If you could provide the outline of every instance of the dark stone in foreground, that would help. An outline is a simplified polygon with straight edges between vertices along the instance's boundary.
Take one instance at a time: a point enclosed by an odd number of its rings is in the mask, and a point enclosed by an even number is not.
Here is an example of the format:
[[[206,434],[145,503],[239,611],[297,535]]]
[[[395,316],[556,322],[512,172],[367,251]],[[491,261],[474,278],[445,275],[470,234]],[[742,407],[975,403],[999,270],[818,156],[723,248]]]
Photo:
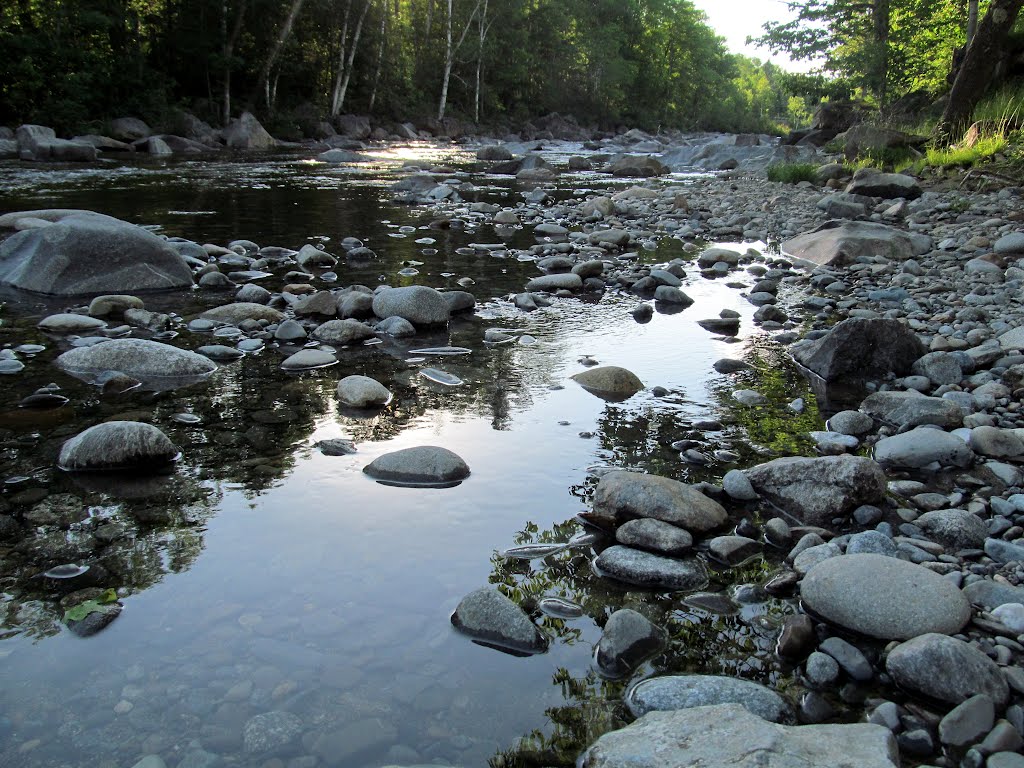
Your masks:
[[[64,443],[57,462],[61,469],[72,471],[147,469],[160,467],[174,461],[179,454],[179,450],[162,431],[151,425],[139,422],[113,421],[100,424],[90,428]]]
[[[470,476],[470,470],[466,463],[456,454],[444,448],[432,446],[420,446],[401,450],[380,456],[362,470],[373,479],[389,484],[417,486],[444,486],[455,485]]]
[[[915,332],[896,320],[852,318],[837,324],[830,333],[816,340],[791,347],[792,355],[796,361],[827,381],[834,381],[842,378],[859,379],[881,376],[889,373],[904,374],[909,372],[914,362],[927,351]]]
[[[530,620],[520,606],[492,587],[483,587],[464,597],[451,617],[452,624],[461,631],[487,644],[516,653],[531,654],[544,652],[547,648],[547,639]]]

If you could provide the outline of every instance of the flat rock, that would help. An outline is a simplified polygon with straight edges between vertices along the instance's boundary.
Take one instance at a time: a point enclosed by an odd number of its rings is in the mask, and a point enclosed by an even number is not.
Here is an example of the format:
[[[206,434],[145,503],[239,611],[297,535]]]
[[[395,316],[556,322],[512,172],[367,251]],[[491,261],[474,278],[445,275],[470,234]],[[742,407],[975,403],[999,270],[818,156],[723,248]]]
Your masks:
[[[201,317],[226,323],[236,325],[246,320],[265,321],[269,323],[275,323],[283,320],[284,316],[281,312],[266,305],[249,302],[236,302],[207,310],[202,313]]]
[[[598,366],[574,375],[571,378],[590,392],[603,398],[615,400],[626,399],[640,391],[645,387],[637,376],[627,369],[616,366]]]
[[[193,284],[192,273],[184,259],[164,240],[145,229],[115,218],[87,211],[64,210],[23,211],[7,215],[8,226],[14,226],[18,217],[29,217],[53,222],[48,226],[20,231],[0,243],[0,283],[37,293],[65,296],[104,293],[130,293],[187,287]]]
[[[582,278],[577,274],[569,272],[539,276],[530,280],[526,286],[526,291],[530,292],[537,291],[543,291],[552,292],[558,290],[564,290],[577,291],[582,289],[583,285]]]
[[[886,670],[897,684],[914,693],[949,704],[957,705],[975,695],[985,693],[1000,709],[1009,699],[1008,684],[999,667],[975,646],[944,634],[928,633],[913,638],[892,649],[886,660]]]
[[[470,469],[462,458],[450,450],[434,446],[419,446],[384,454],[373,461],[362,470],[372,478],[385,484],[419,486],[455,486],[470,475]]]
[[[778,459],[747,469],[746,474],[756,492],[778,507],[810,525],[830,524],[832,518],[848,514],[861,505],[878,503],[884,499],[886,488],[886,478],[881,467],[869,458],[843,455],[817,458],[789,457]]]
[[[693,543],[692,535],[686,530],[659,520],[642,518],[628,521],[616,529],[615,536],[617,542],[626,546],[669,556],[680,556],[691,550]]]
[[[111,371],[118,371],[132,377],[145,380],[165,378],[186,378],[206,376],[216,370],[216,365],[202,355],[155,341],[140,339],[114,339],[97,345],[74,348],[60,355],[56,361],[57,367],[70,373],[81,376]]]
[[[826,335],[818,339],[792,346],[791,353],[796,361],[828,382],[844,379],[854,380],[882,376],[889,373],[906,374],[914,362],[926,352],[917,334],[895,319],[878,319],[851,318],[840,322]]]
[[[778,723],[792,722],[794,718],[792,707],[778,694],[766,687],[757,683],[737,678],[711,675],[678,675],[658,677],[641,681],[626,694],[625,702],[633,716],[638,718],[652,711],[669,711],[724,704],[742,705],[749,712],[767,721]]]
[[[625,471],[615,471],[602,476],[594,494],[593,511],[596,517],[609,521],[611,525],[620,525],[632,519],[647,518],[662,521],[695,533],[703,533],[719,527],[724,524],[727,518],[726,510],[719,504],[690,486],[665,477]]]
[[[615,545],[602,551],[595,561],[595,567],[603,574],[622,582],[642,587],[676,591],[693,591],[704,587],[708,580],[705,568],[699,560],[680,560],[661,556],[619,545]]]
[[[910,431],[881,439],[875,444],[873,453],[875,461],[886,467],[903,468],[921,468],[937,462],[941,466],[967,467],[974,459],[974,453],[964,440],[956,435],[936,429],[920,427]]]
[[[316,327],[312,333],[313,338],[330,345],[343,346],[359,342],[374,336],[375,332],[373,328],[355,319],[346,319],[342,320],[330,320]]]
[[[334,353],[318,349],[302,349],[288,357],[281,363],[281,369],[288,371],[304,371],[332,366],[338,362],[337,358]]]
[[[929,397],[915,391],[883,391],[871,394],[860,404],[860,411],[869,416],[903,429],[926,425],[934,425],[947,429],[952,429],[961,426],[963,419],[963,411],[954,401],[945,398]]]
[[[845,266],[862,257],[883,256],[894,261],[903,261],[927,252],[931,239],[914,236],[896,228],[881,224],[843,220],[830,220],[812,231],[782,242],[782,252],[800,261],[818,266]]]
[[[71,333],[95,331],[107,325],[103,320],[85,315],[70,313],[58,313],[44,318],[38,325],[41,330],[53,333]]]
[[[887,640],[903,640],[930,633],[952,634],[958,632],[971,618],[971,604],[952,582],[919,565],[879,554],[853,554],[827,559],[811,568],[801,583],[801,598],[808,609],[828,621],[848,630],[872,637]]]
[[[467,595],[461,600],[451,618],[452,624],[462,632],[487,644],[525,654],[544,652],[547,648],[547,639],[531,621],[523,609],[493,587],[483,587]]]
[[[682,766],[699,766],[703,768],[836,768],[851,766],[858,768],[896,768],[900,763],[893,733],[881,726],[863,723],[857,724],[790,726],[771,723],[749,712],[741,704],[721,704],[673,711],[651,711],[626,728],[605,734],[581,756],[578,765],[582,768],[676,768]]]
[[[127,421],[113,421],[100,424],[87,429],[64,443],[59,454],[58,465],[61,469],[72,471],[111,470],[145,470],[163,467],[172,462],[180,455],[180,451],[162,431],[150,424]]]
[[[990,610],[1008,603],[1024,603],[1024,587],[1016,587],[1012,585],[987,579],[981,579],[966,585],[963,589],[963,593],[970,602]]]

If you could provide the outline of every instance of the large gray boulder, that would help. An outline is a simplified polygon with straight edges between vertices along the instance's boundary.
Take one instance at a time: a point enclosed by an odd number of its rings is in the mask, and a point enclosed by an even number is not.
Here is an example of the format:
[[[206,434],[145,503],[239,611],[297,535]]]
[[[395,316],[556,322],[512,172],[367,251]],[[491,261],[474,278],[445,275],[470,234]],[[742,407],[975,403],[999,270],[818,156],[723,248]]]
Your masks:
[[[861,404],[859,410],[873,418],[901,428],[909,428],[925,425],[934,425],[944,428],[955,428],[961,426],[963,419],[963,412],[957,404],[947,398],[928,397],[916,391],[884,391],[871,394]]]
[[[810,231],[783,242],[781,248],[784,253],[800,261],[816,266],[843,266],[853,262],[860,257],[884,256],[895,261],[902,261],[925,254],[931,247],[931,239],[926,236],[907,233],[890,226],[869,222],[856,222],[845,220],[831,220]]]
[[[809,611],[847,630],[883,640],[903,640],[930,633],[952,634],[957,632],[971,619],[971,605],[962,592],[950,581],[919,565],[884,555],[863,553],[839,556],[824,560],[810,568],[801,584],[801,598]]]
[[[852,180],[845,190],[847,194],[857,194],[871,197],[915,199],[921,196],[922,190],[917,181],[913,178],[904,174],[890,173],[884,173],[872,168],[862,168],[855,172]]]
[[[756,492],[781,509],[812,525],[829,525],[833,518],[847,515],[860,505],[880,503],[884,498],[886,490],[886,478],[881,467],[868,458],[846,455],[815,458],[789,457],[777,459],[748,469],[746,475]]]
[[[76,162],[92,162],[98,157],[98,149],[86,141],[72,141],[56,138],[54,130],[44,126],[26,124],[19,126],[15,133],[19,152],[24,159]]]
[[[352,375],[344,378],[337,384],[337,395],[340,402],[347,406],[355,408],[373,408],[386,405],[392,398],[392,394],[383,384],[372,378],[361,375]]]
[[[191,271],[182,257],[162,239],[142,228],[109,216],[86,211],[56,211],[26,211],[1,217],[0,226],[16,227],[20,221],[29,218],[51,221],[51,225],[19,231],[0,244],[0,283],[43,294],[67,296],[100,293],[131,293],[188,287],[193,284]]]
[[[385,289],[375,295],[373,301],[373,313],[381,319],[398,316],[417,326],[446,325],[449,319],[449,305],[440,292],[432,288],[419,285]]]
[[[514,653],[527,654],[539,653],[547,650],[547,639],[531,621],[522,608],[493,587],[483,587],[463,597],[450,620],[456,628],[486,644]]]
[[[927,427],[918,427],[913,430],[881,439],[874,446],[873,454],[876,461],[883,466],[897,468],[922,468],[934,463],[944,466],[966,467],[974,461],[974,453],[965,441],[954,434]]]
[[[276,147],[278,143],[263,127],[255,116],[248,112],[244,112],[240,117],[231,121],[228,126],[224,128],[223,135],[226,145],[231,148],[253,150],[268,150]]]
[[[625,471],[616,471],[603,475],[596,488],[593,504],[593,516],[615,527],[635,518],[648,518],[663,521],[695,533],[703,533],[719,527],[726,522],[727,512],[722,506],[690,486],[665,477]]]
[[[898,752],[893,734],[882,726],[867,723],[790,726],[771,723],[751,713],[738,703],[677,710],[650,712],[626,728],[605,734],[583,754],[578,762],[579,768],[678,768],[682,766],[699,766],[703,768],[867,768],[896,768],[899,764]]]
[[[891,319],[852,318],[840,322],[826,335],[818,339],[791,346],[791,353],[796,361],[828,382],[846,378],[854,380],[883,376],[888,373],[904,374],[909,372],[912,364],[925,353],[924,345],[915,333],[897,320]]]
[[[142,470],[158,468],[175,460],[179,455],[179,450],[163,432],[154,426],[145,423],[125,421],[111,421],[91,427],[64,443],[59,455],[58,466],[62,469],[70,471],[113,470]]]
[[[362,471],[379,482],[396,485],[436,487],[457,485],[470,475],[470,469],[463,459],[453,452],[444,448],[433,446],[418,446],[385,454],[375,459]]]
[[[120,141],[129,143],[149,137],[152,132],[150,128],[145,122],[140,119],[132,117],[124,117],[111,120],[109,135]]]
[[[626,694],[625,701],[631,713],[636,717],[641,717],[651,711],[666,711],[725,704],[739,704],[755,715],[769,721],[779,723],[791,722],[793,718],[793,708],[778,694],[763,685],[750,681],[731,677],[710,675],[677,675],[653,678],[641,681]]]
[[[902,643],[891,651],[886,660],[886,670],[897,684],[911,692],[950,704],[956,705],[977,694],[987,694],[1000,709],[1007,701],[1009,694],[1007,681],[997,664],[975,646],[944,634],[931,633],[919,636]]]
[[[118,371],[137,379],[181,378],[204,377],[217,369],[215,363],[202,355],[155,341],[140,339],[115,339],[99,344],[71,349],[59,356],[55,362],[58,368],[81,377],[91,376],[108,371]]]

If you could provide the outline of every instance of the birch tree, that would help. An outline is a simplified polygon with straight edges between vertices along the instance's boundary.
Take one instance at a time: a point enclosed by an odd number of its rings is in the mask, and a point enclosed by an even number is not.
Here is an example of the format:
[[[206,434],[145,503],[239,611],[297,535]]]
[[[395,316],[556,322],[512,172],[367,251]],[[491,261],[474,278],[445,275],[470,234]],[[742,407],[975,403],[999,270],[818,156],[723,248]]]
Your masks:
[[[482,0],[478,0],[472,12],[463,27],[457,41],[454,41],[453,21],[454,11],[454,0],[446,0],[445,41],[446,43],[441,92],[438,110],[438,120],[443,120],[447,104],[450,79],[456,55],[467,37],[473,21],[480,9]]]

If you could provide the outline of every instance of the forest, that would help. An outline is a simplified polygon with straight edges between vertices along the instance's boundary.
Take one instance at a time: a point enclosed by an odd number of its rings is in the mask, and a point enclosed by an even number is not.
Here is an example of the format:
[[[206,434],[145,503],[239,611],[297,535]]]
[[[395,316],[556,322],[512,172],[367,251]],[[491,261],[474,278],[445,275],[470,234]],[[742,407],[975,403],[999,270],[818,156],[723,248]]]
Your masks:
[[[955,66],[962,58],[971,20],[988,19],[990,5],[1004,6],[995,22],[1002,34],[999,50],[1011,56],[985,78],[987,84],[1013,72],[1012,52],[1021,48],[1018,0],[810,0],[779,5],[781,21],[767,25],[758,43],[819,64],[815,74],[792,75],[769,63],[730,53],[690,0],[10,0],[0,6],[0,124],[42,123],[66,132],[98,129],[110,118],[130,114],[165,125],[176,110],[185,109],[216,125],[247,109],[257,112],[276,136],[299,138],[318,120],[349,112],[397,120],[454,117],[486,126],[512,126],[554,111],[606,129],[624,126],[778,132],[806,122],[821,98],[854,98],[883,109],[914,93],[929,104],[949,90]]]

